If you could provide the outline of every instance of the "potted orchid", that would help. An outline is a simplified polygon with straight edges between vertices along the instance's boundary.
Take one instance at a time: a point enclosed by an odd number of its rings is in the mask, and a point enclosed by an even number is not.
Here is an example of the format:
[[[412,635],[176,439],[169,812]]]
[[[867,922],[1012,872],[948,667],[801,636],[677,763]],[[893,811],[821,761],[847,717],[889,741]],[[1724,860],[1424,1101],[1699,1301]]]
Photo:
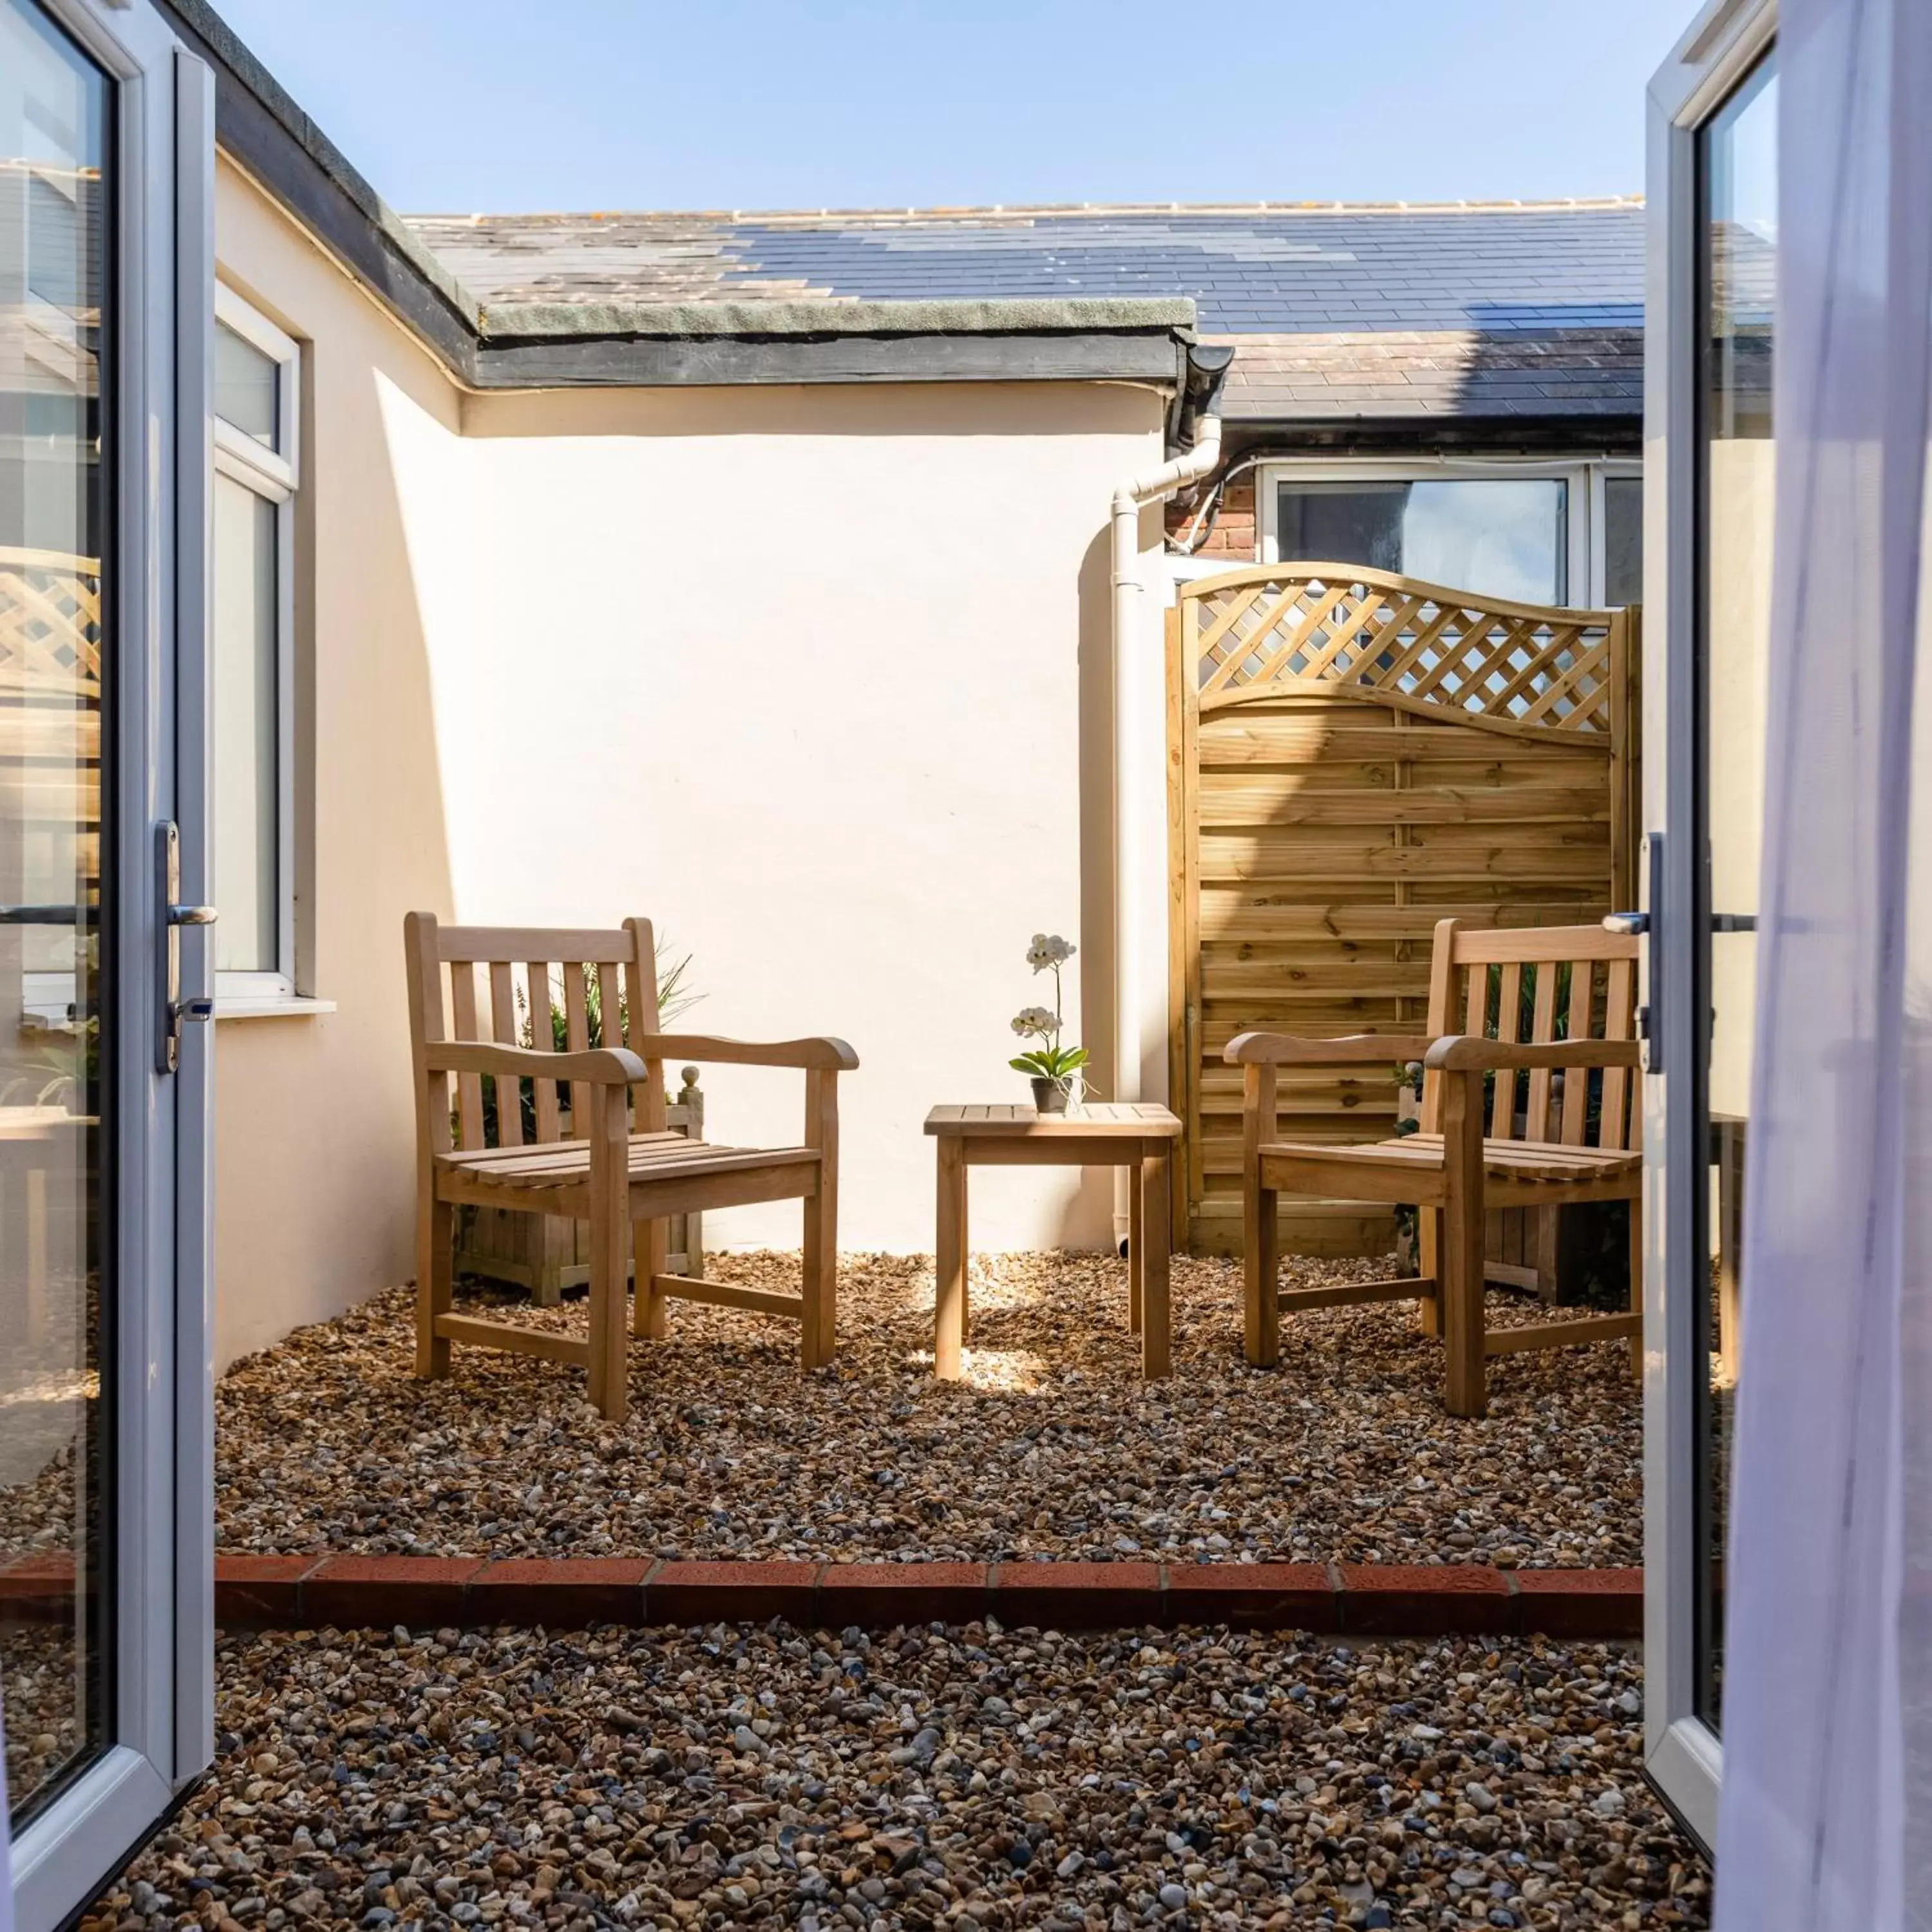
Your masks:
[[[1030,1076],[1036,1109],[1041,1114],[1064,1114],[1089,1055],[1084,1047],[1060,1046],[1063,1028],[1061,969],[1076,949],[1059,935],[1036,933],[1025,956],[1035,974],[1051,970],[1054,985],[1052,1007],[1038,1005],[1027,1006],[1011,1021],[1013,1031],[1024,1039],[1036,1039],[1041,1044],[1010,1060],[1012,1068]]]

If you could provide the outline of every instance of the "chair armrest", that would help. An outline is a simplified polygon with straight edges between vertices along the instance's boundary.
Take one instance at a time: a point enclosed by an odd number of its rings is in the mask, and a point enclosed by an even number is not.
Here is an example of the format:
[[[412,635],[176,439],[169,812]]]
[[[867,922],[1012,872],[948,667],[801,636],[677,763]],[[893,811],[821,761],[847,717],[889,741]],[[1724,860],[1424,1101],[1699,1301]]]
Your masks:
[[[599,1048],[561,1054],[491,1042],[433,1041],[421,1048],[421,1064],[424,1071],[585,1082],[615,1086],[642,1084],[649,1076],[642,1058],[622,1048]]]
[[[1256,1031],[1238,1036],[1224,1048],[1224,1060],[1228,1064],[1320,1066],[1367,1064],[1391,1065],[1424,1059],[1437,1042],[1434,1036],[1358,1035],[1329,1039],[1310,1039]]]
[[[736,1064],[812,1070],[850,1071],[860,1064],[856,1052],[844,1041],[832,1036],[811,1037],[777,1042],[748,1042],[717,1036],[689,1034],[653,1034],[648,1036],[644,1051],[650,1059],[676,1058],[710,1064]]]
[[[1588,1040],[1540,1043],[1508,1043],[1474,1036],[1447,1036],[1434,1043],[1425,1057],[1425,1066],[1436,1072],[1495,1069],[1636,1068],[1640,1065],[1640,1047],[1636,1040]]]

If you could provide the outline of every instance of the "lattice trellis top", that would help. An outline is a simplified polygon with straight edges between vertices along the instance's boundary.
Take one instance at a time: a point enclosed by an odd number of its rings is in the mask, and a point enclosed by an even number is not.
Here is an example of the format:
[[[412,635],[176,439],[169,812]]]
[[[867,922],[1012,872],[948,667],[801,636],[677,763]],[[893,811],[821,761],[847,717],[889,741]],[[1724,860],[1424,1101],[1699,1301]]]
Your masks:
[[[1494,719],[1583,734],[1610,732],[1614,612],[1513,604],[1378,571],[1338,564],[1298,562],[1199,579],[1180,588],[1186,637],[1196,663],[1199,706],[1204,710],[1264,698],[1290,684],[1317,682]]]
[[[101,632],[99,560],[56,552],[0,548],[0,684],[15,692],[46,691],[87,699],[98,696]]]

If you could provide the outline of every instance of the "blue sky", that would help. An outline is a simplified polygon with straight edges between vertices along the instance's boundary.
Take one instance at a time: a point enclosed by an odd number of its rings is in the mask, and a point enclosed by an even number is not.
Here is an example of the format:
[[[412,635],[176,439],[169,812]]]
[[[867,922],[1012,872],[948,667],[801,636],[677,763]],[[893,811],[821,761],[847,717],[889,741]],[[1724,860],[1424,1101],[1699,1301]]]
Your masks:
[[[214,0],[218,10],[392,205],[415,212],[851,207],[1087,201],[1535,198],[1641,190],[1645,83],[1696,9],[1693,0],[1624,0],[1611,8],[1567,0],[1278,0],[1270,7],[1186,0]]]

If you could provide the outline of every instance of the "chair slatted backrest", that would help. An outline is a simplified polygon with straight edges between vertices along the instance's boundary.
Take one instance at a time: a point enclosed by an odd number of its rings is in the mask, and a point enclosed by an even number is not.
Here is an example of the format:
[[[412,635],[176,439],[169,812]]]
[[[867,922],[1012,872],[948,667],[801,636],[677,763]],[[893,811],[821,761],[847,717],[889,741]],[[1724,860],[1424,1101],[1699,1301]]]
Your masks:
[[[1502,929],[1468,927],[1446,919],[1435,927],[1427,1026],[1432,1036],[1456,1033],[1519,1043],[1634,1037],[1637,939],[1592,926]],[[1558,1078],[1549,1069],[1496,1070],[1486,1128],[1490,1137],[1632,1150],[1640,1144],[1640,1118],[1633,1070],[1612,1067],[1599,1070],[1570,1070]],[[1424,1132],[1439,1131],[1440,1076],[1425,1075],[1420,1124]]]
[[[648,1078],[632,1091],[634,1129],[640,1132],[664,1130],[666,1103],[662,1058],[651,1058],[651,1039],[658,1029],[655,940],[650,921],[632,918],[616,930],[443,926],[430,915],[412,913],[406,922],[412,1054],[433,1040],[489,1042],[548,1052],[625,1045],[646,1060]],[[478,1074],[424,1072],[418,1100],[431,1153],[549,1144],[582,1138],[589,1120],[587,1094],[572,1091],[566,1134],[562,1086],[581,1084],[544,1078],[499,1082]]]

